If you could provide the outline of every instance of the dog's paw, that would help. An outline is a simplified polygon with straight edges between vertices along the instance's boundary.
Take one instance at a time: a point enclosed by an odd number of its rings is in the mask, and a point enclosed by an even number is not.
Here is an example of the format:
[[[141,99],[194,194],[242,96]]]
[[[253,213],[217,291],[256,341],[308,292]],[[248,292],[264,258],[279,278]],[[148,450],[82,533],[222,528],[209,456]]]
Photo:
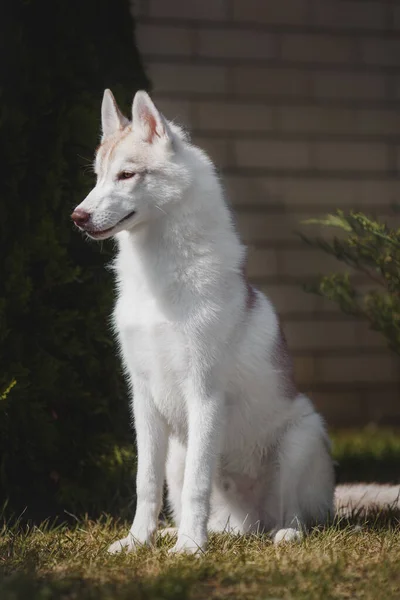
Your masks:
[[[117,541],[110,545],[108,549],[108,554],[116,554],[122,552],[122,551],[131,552],[135,550],[137,546],[136,545],[134,539],[132,535],[128,534],[128,536]]]
[[[194,555],[199,556],[204,552],[206,545],[206,540],[202,540],[198,542],[188,536],[184,535],[179,535],[176,543],[169,551],[170,554],[190,554]]]
[[[274,537],[274,543],[276,545],[288,542],[296,542],[300,541],[303,537],[302,532],[293,528],[284,528],[279,530],[278,530]]]

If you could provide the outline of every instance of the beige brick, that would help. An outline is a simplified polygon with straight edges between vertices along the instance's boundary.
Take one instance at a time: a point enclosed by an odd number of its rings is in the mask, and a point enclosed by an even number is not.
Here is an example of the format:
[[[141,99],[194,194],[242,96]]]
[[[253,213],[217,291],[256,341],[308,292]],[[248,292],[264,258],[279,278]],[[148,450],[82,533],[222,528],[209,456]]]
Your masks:
[[[173,27],[138,24],[136,31],[136,38],[139,49],[142,55],[175,56],[189,56],[192,52],[192,33],[190,29],[182,27]]]
[[[299,178],[286,176],[277,178],[260,176],[244,177],[237,175],[225,175],[223,180],[230,200],[234,205],[243,207],[247,205],[274,206],[285,207],[289,211],[297,212],[301,206],[310,207],[314,215],[336,210],[338,208],[350,209],[355,207],[364,209],[371,214],[376,213],[376,207],[380,206],[381,211],[391,214],[393,204],[399,204],[399,185],[396,177],[390,180],[376,179],[363,180],[357,179],[341,180],[337,178]]]
[[[238,216],[238,222],[239,230],[245,242],[249,244],[255,244],[261,241],[282,241],[296,242],[298,239],[294,232],[309,229],[303,223],[305,219],[312,217],[316,215],[302,213],[278,214],[271,214],[263,212],[255,212],[253,211],[248,213],[244,212],[240,212]],[[312,231],[316,234],[321,232],[323,228],[313,228]]]
[[[399,185],[397,179],[376,179],[378,180],[371,179],[364,181],[353,181],[351,184],[354,190],[355,202],[359,207],[363,207],[367,210],[370,210],[369,206],[381,206],[382,210],[386,210],[394,204],[398,200],[399,194]]]
[[[285,0],[284,2],[255,0],[234,0],[233,9],[235,19],[242,22],[253,21],[258,23],[279,24],[291,25],[296,24],[306,24],[308,4],[306,0]]]
[[[227,14],[226,4],[226,0],[203,0],[199,1],[195,0],[150,0],[150,16],[160,18],[170,18],[212,20],[218,20],[226,18]]]
[[[345,37],[335,37],[330,35],[314,34],[283,34],[281,39],[282,57],[285,60],[304,62],[323,63],[347,63],[352,62],[355,54],[355,48],[352,40]]]
[[[390,391],[392,390],[386,390],[385,392],[379,391],[366,391],[364,399],[368,408],[368,413],[372,422],[382,425],[387,425],[392,427],[400,423],[400,404],[399,400],[400,394],[400,389]]]
[[[381,333],[377,331],[374,331],[370,328],[369,323],[362,321],[357,321],[356,327],[357,329],[357,338],[361,347],[366,348],[374,348],[383,350],[387,348],[387,342],[385,336]],[[356,289],[360,289],[358,285]]]
[[[256,140],[248,141],[244,140],[235,142],[235,148],[237,163],[240,167],[279,168],[294,168],[296,169],[307,168],[309,164],[308,147],[307,142],[287,141],[260,141]]]
[[[354,185],[356,202],[361,206],[366,208],[370,205],[380,205],[383,209],[391,206],[399,200],[399,185],[396,179],[390,180],[377,180],[361,181]]]
[[[400,133],[400,114],[397,108],[394,109],[378,110],[360,109],[356,111],[356,117],[355,124],[359,133],[369,135],[367,134],[392,135],[398,136]]]
[[[304,357],[294,356],[293,359],[294,373],[296,384],[300,386],[308,386],[314,382],[315,378],[315,368],[314,359],[311,357]]]
[[[242,209],[237,216],[238,227],[241,235],[246,244],[252,244],[256,245],[264,242],[285,242],[302,244],[298,235],[299,231],[311,237],[324,237],[328,239],[334,236],[339,239],[346,237],[346,232],[340,229],[327,228],[326,226],[317,224],[309,224],[305,221],[309,219],[313,219],[318,216],[315,212],[305,213],[307,212],[297,213],[293,212],[280,214],[272,214],[264,212],[246,212]]]
[[[368,196],[368,182],[324,178],[308,179],[292,177],[277,178],[271,177],[241,177],[237,175],[224,176],[224,182],[229,196],[233,204],[243,206],[247,204],[256,205],[272,205],[283,206],[295,211],[298,206],[311,206],[316,213],[335,209],[339,207],[354,207],[357,197],[376,203],[378,197],[382,203],[388,192],[388,186],[383,182],[371,182],[373,191],[372,197]],[[397,193],[392,185],[392,194]]]
[[[389,80],[394,90],[394,95],[396,100],[400,99],[400,77],[396,75],[394,77]]]
[[[289,347],[292,351],[303,350],[325,350],[349,348],[354,348],[357,346],[356,333],[356,323],[353,321],[328,321],[324,322],[312,320],[308,321],[291,322],[285,324],[285,331]]]
[[[400,64],[400,41],[396,39],[372,38],[366,38],[361,41],[361,51],[363,64],[374,65],[391,66]]]
[[[189,65],[163,63],[148,63],[147,68],[149,77],[153,84],[156,92],[161,92],[166,93],[171,92],[175,94],[180,93],[222,93],[226,92],[226,69],[223,67],[216,67],[193,64]]]
[[[384,144],[372,143],[354,143],[334,142],[330,143],[326,142],[315,142],[312,144],[316,169],[329,170],[357,170],[369,172],[372,171],[384,171],[387,167],[387,149]]]
[[[263,177],[245,177],[235,174],[224,175],[223,182],[227,195],[230,201],[234,206],[259,205],[282,205],[286,196],[285,191],[285,181],[281,178],[275,180]]]
[[[227,167],[231,165],[229,157],[228,145],[228,141],[223,139],[219,139],[206,137],[202,137],[197,135],[193,137],[194,143],[203,149],[211,158],[215,164],[218,170],[219,169]]]
[[[277,274],[277,268],[276,255],[274,250],[259,249],[249,248],[247,266],[247,273],[250,278],[258,278]]]
[[[313,76],[313,82],[316,98],[333,99],[372,100],[385,98],[385,78],[383,74],[370,73],[344,72],[340,73],[334,72],[318,71]]]
[[[311,83],[311,73],[297,69],[254,67],[245,67],[239,66],[234,69],[233,74],[233,79],[234,93],[238,95],[245,94],[257,94],[275,97],[305,97],[309,95]]]
[[[305,244],[303,249],[280,249],[276,251],[279,267],[279,274],[295,277],[302,281],[309,276],[315,277],[319,274],[327,274],[335,272],[339,273],[347,272],[351,272],[351,269],[331,256],[327,255],[318,249],[309,249]]]
[[[393,28],[398,30],[399,28],[400,30],[400,6],[395,6],[392,8],[393,14]]]
[[[359,354],[358,356],[340,357],[315,357],[317,377],[317,381],[328,383],[349,383],[353,384],[357,383],[378,382],[395,382],[397,379],[394,368],[394,362],[391,356],[381,355],[365,355]]]
[[[274,124],[272,109],[262,104],[224,103],[214,101],[212,102],[203,102],[195,104],[195,127],[200,129],[207,130],[247,131],[272,131]]]
[[[314,18],[317,26],[332,27],[336,27],[342,29],[383,29],[385,25],[386,2],[362,0],[361,5],[359,0],[354,1],[348,0],[344,1],[332,0],[323,0],[315,3],[314,8]]]
[[[318,313],[325,313],[330,315],[337,314],[335,315],[343,314],[340,309],[339,305],[332,301],[327,298],[321,296],[317,296],[317,309],[316,309]],[[330,272],[334,272],[332,268]]]
[[[153,98],[158,108],[168,120],[173,120],[177,123],[186,126],[191,127],[191,106],[190,102],[165,98],[154,94]]]
[[[282,131],[286,132],[317,133],[321,133],[347,134],[356,130],[355,117],[356,112],[355,109],[330,107],[321,107],[283,106],[278,110]]]
[[[266,59],[273,58],[276,54],[276,37],[268,32],[247,30],[243,29],[233,30],[223,29],[225,30],[200,30],[198,33],[198,52],[200,56],[220,58],[245,59]]]
[[[316,308],[318,297],[314,295],[306,293],[302,288],[300,284],[296,285],[274,284],[260,285],[259,288],[270,300],[274,305],[280,315],[284,316],[290,313],[312,313]]]
[[[148,7],[148,0],[129,0],[129,4],[131,13],[135,18],[139,18],[147,15]]]
[[[377,220],[386,225],[392,228],[396,229],[400,229],[400,212],[393,212],[393,210],[389,213],[381,212],[377,214],[376,215]]]
[[[311,397],[316,408],[322,415],[325,419],[328,427],[349,426],[355,425],[359,426],[368,422],[367,410],[367,404],[363,399],[359,391],[347,391],[339,393],[335,392],[316,392],[311,393]]]

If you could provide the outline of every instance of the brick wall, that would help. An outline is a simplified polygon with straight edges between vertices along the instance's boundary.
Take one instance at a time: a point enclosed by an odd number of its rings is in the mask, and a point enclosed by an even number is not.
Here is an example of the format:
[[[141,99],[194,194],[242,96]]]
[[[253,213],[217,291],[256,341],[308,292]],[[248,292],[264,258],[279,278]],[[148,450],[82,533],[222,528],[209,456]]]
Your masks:
[[[302,229],[301,220],[338,208],[359,208],[392,221],[391,206],[399,198],[398,175],[400,164],[400,3],[379,0],[136,0],[134,10],[137,17],[137,40],[154,87],[154,98],[166,116],[190,126],[196,142],[209,152],[221,172],[238,217],[241,232],[249,247],[249,272],[253,281],[271,297],[278,307],[294,358],[298,384],[310,394],[331,425],[400,421],[400,361],[386,350],[383,340],[363,324],[344,317],[332,304],[303,292],[300,285],[319,273],[339,268],[335,261],[304,246],[292,232]]]

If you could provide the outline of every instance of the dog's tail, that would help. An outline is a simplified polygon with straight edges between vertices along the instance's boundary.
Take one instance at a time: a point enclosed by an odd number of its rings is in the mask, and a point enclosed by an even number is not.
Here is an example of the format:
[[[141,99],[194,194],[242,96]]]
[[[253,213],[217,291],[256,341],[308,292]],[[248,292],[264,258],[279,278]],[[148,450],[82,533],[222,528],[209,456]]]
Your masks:
[[[336,514],[347,517],[356,514],[365,514],[383,509],[388,510],[400,510],[400,485],[394,485],[358,483],[359,484],[346,484],[337,486],[335,492],[335,502]]]

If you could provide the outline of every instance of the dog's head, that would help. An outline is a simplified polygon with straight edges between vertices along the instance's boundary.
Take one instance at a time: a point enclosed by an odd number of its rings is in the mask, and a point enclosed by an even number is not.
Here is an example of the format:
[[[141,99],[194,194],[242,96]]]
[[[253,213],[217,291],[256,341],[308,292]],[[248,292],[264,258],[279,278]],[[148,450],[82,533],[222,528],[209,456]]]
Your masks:
[[[186,138],[180,129],[166,120],[156,108],[146,92],[138,91],[135,96],[132,108],[132,120],[130,121],[121,113],[110,90],[105,90],[102,104],[102,141],[96,152],[95,169],[97,176],[96,185],[86,198],[75,209],[71,216],[77,226],[94,239],[106,239],[123,230],[130,230],[139,225],[167,214],[170,205],[179,202],[185,191],[190,185],[190,170],[185,159]]]

